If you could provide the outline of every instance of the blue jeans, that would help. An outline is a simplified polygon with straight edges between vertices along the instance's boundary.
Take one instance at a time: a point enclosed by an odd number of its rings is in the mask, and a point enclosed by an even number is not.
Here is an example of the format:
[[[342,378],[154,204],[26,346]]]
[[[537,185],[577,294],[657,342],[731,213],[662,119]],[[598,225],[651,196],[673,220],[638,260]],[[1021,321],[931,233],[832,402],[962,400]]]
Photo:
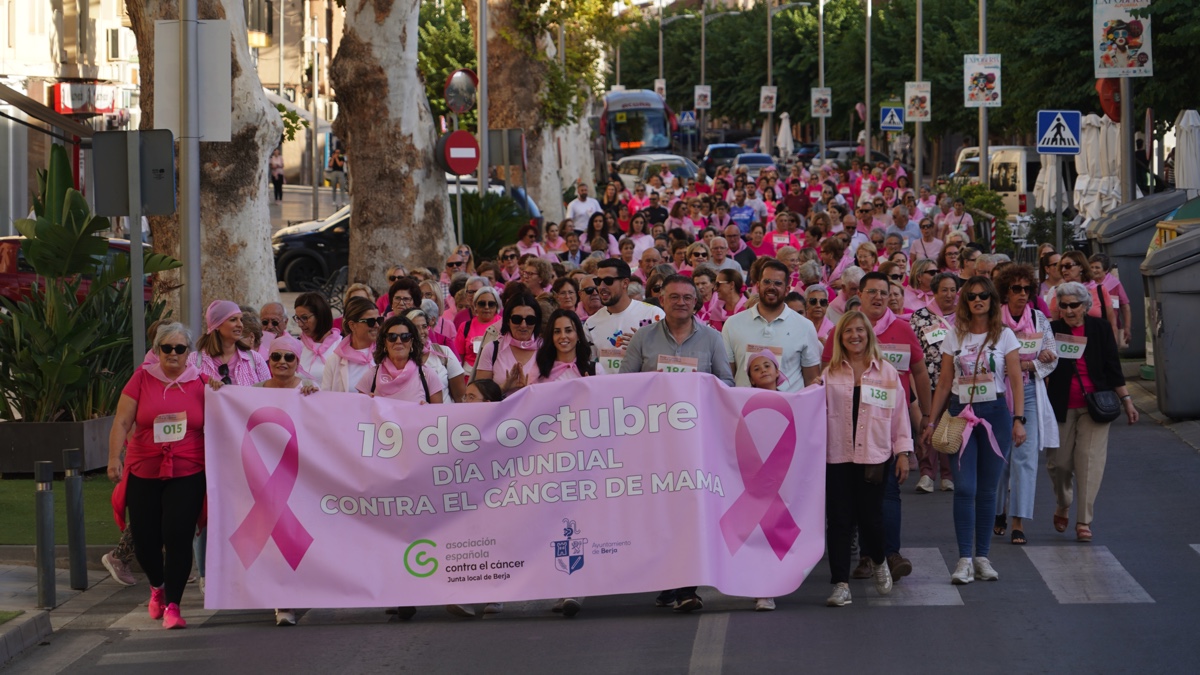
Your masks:
[[[1013,447],[1009,457],[1009,463],[1003,468],[996,500],[997,513],[1004,513],[1022,519],[1029,519],[1033,518],[1035,489],[1038,470],[1038,456],[1041,449],[1039,414],[1036,395],[1036,385],[1032,382],[1024,387],[1025,403],[1024,410],[1028,423],[1024,425],[1028,437],[1023,444]]]
[[[986,430],[980,424],[974,428],[967,443],[950,461],[955,483],[953,510],[956,535],[960,557],[985,557],[989,554],[996,509],[996,493],[1012,440],[1012,416],[1002,395],[995,401],[974,403],[975,416],[990,423],[1000,451],[1006,453],[1004,458],[998,456],[991,446]],[[957,416],[965,407],[954,394],[950,402],[950,413]]]

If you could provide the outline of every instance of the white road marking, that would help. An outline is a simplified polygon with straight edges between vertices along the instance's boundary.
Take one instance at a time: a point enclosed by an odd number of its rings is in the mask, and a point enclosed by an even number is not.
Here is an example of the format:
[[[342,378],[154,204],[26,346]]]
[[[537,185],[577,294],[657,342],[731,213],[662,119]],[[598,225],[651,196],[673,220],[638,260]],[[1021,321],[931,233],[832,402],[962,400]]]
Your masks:
[[[705,675],[722,672],[723,656],[730,614],[725,612],[719,613],[707,613],[700,616],[689,664],[688,675]]]
[[[1189,546],[1194,550],[1199,554],[1200,554],[1200,544],[1193,544]]]
[[[886,596],[879,596],[874,589],[874,581],[852,582],[852,592],[857,600],[871,606],[960,606],[964,604],[958,588],[950,583],[950,572],[939,548],[905,548],[902,553],[912,562],[914,572],[894,584],[891,593]]]
[[[1142,588],[1105,546],[1084,545],[1077,546],[1025,547],[1024,551],[1060,604],[1090,604],[1155,603],[1154,599]]]

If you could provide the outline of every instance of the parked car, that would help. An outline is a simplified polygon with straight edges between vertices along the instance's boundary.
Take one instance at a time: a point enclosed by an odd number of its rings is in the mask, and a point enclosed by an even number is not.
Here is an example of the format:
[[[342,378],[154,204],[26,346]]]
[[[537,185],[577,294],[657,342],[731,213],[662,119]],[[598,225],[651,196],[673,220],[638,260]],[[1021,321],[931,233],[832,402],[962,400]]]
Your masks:
[[[0,295],[14,302],[19,302],[28,297],[36,279],[36,275],[31,265],[26,262],[21,245],[25,238],[21,236],[0,237]],[[128,255],[130,251],[130,242],[125,239],[108,239],[108,257],[110,261],[117,255]],[[153,298],[152,275],[146,275],[144,283],[144,299],[149,302]],[[88,292],[91,280],[83,279],[76,294],[81,298]],[[143,244],[146,251],[152,250],[148,244]]]
[[[827,143],[825,154],[815,156],[811,165],[811,169],[816,169],[825,164],[835,164],[842,167],[849,167],[852,160],[857,157],[857,146],[853,144],[839,145],[832,143]],[[891,163],[891,158],[886,154],[872,149],[871,156],[872,162],[880,162]],[[913,168],[903,165],[908,174],[912,176]]]
[[[989,146],[989,187],[1001,195],[1011,221],[1032,211],[1034,206],[1034,189],[1041,166],[1041,157],[1033,146]],[[960,178],[979,183],[979,150],[976,146],[961,148],[952,178]],[[1074,185],[1074,161],[1063,162],[1066,186]],[[1070,202],[1069,196],[1063,201]]]
[[[740,167],[746,167],[751,178],[757,178],[761,170],[769,166],[776,166],[776,162],[770,155],[759,153],[743,153],[734,158],[731,169],[735,175]]]
[[[798,145],[793,155],[793,162],[798,163],[806,167],[812,165],[813,161],[820,153],[820,144],[817,142],[807,142]],[[855,145],[848,141],[840,141],[826,140],[826,149],[850,146]]]
[[[287,292],[299,292],[303,283],[326,278],[349,263],[349,237],[352,203],[336,211],[325,219],[306,222],[282,228],[273,234],[272,241],[277,279]],[[540,227],[543,219],[537,204],[519,187],[512,187],[509,195],[529,210],[531,223]],[[463,193],[478,192],[478,181],[472,177],[463,177],[461,182]],[[488,191],[502,195],[505,189],[502,182],[492,181]],[[448,177],[449,193],[452,201],[458,189],[452,176]]]
[[[672,174],[684,178],[694,178],[697,174],[698,167],[693,161],[677,155],[663,154],[645,154],[626,157],[617,162],[617,171],[626,189],[632,191],[637,183],[645,183],[651,176],[656,175],[661,171],[661,167],[665,165]]]
[[[708,145],[700,164],[705,170],[707,175],[711,177],[718,167],[731,165],[735,157],[746,151],[741,145],[734,143],[714,143]]]
[[[760,151],[760,136],[750,136],[740,140],[739,143],[746,152],[756,153]]]

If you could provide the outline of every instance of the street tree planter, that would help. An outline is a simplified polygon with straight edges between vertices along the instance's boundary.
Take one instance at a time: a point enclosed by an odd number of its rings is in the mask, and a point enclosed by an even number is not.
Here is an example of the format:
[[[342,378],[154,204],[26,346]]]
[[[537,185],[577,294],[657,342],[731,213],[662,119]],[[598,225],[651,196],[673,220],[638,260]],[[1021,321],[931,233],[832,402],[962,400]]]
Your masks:
[[[76,448],[83,450],[84,472],[106,467],[108,458],[108,440],[114,417],[108,416],[80,422],[14,422],[0,423],[0,473],[31,473],[36,461],[53,461],[55,473],[65,471],[63,449]]]

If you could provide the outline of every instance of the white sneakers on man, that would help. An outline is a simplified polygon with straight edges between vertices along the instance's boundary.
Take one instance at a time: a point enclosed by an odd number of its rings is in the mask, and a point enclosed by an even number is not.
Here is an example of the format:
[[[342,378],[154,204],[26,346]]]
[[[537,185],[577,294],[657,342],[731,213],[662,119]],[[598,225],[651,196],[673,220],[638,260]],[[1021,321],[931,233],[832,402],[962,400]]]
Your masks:
[[[971,558],[963,557],[959,559],[951,579],[952,584],[957,585],[963,585],[971,583],[974,579],[974,571]]]
[[[888,563],[886,559],[881,563],[876,565],[874,570],[875,584],[877,591],[880,595],[886,595],[891,592],[893,584],[891,573]]]

